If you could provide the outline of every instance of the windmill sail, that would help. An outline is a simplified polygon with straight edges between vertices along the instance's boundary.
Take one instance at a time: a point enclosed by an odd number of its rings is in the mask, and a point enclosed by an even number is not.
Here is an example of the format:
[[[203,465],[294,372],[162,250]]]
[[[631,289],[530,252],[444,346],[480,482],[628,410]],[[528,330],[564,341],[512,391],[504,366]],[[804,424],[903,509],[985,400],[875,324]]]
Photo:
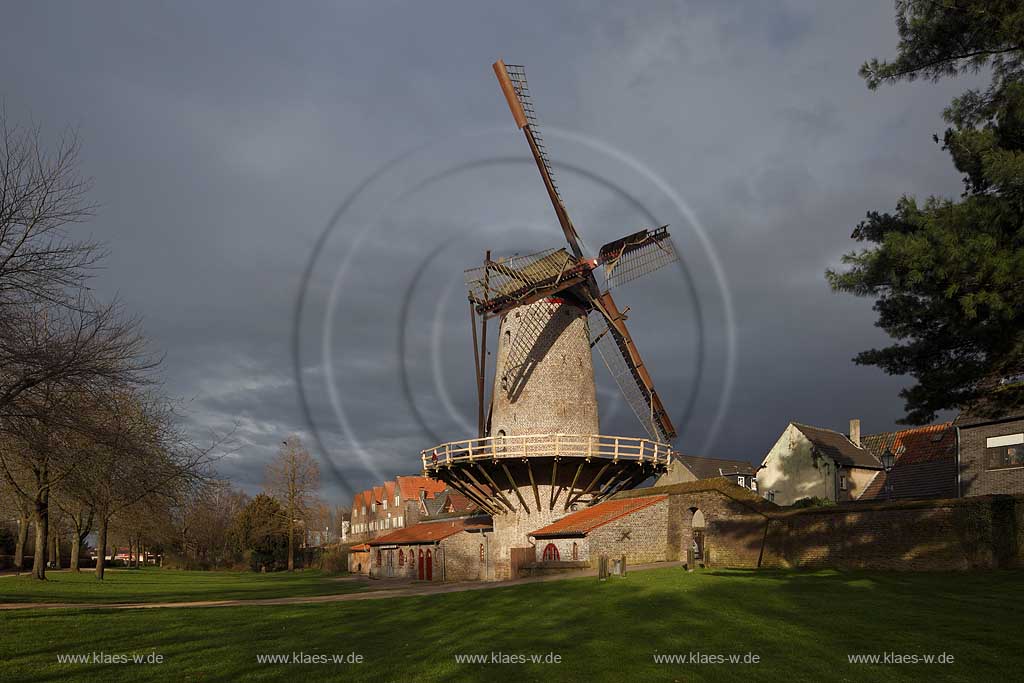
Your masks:
[[[524,132],[547,190],[558,220],[572,252],[578,258],[582,257],[579,236],[569,217],[557,185],[546,146],[540,133],[527,82],[524,67],[517,65],[507,65],[500,59],[493,67],[516,123]]]
[[[599,252],[598,262],[604,266],[604,274],[608,287],[614,287],[636,279],[678,260],[678,256],[671,242],[666,225],[654,230],[643,230],[602,246]]]
[[[605,292],[600,298],[596,307],[596,315],[591,315],[592,346],[597,346],[602,359],[634,412],[653,439],[667,442],[676,437],[676,431],[653,385],[653,381],[647,371],[620,312],[610,294]]]

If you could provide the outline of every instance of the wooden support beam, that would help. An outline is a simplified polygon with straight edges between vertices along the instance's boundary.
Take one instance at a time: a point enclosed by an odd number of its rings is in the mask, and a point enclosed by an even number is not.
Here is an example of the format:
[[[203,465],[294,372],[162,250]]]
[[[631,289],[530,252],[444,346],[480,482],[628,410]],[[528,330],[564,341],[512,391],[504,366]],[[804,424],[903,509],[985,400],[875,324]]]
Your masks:
[[[471,490],[460,480],[453,476],[452,480],[445,482],[450,486],[466,496],[487,513],[494,514],[495,510],[489,502]]]
[[[505,463],[501,463],[501,466],[509,482],[512,489],[522,505],[523,508],[528,515],[530,510],[525,500],[521,494],[508,468]]]
[[[554,493],[554,488],[556,484],[558,461],[557,456],[553,461],[551,481],[550,485],[552,494]],[[554,506],[554,499],[553,495],[549,495],[549,510],[553,510]]]
[[[532,467],[529,459],[524,457],[525,463],[526,461],[530,483],[532,487],[535,498],[537,508],[538,512],[541,508],[541,505],[538,488],[532,471]]]
[[[475,466],[484,476],[493,488],[496,497],[500,499],[508,508],[510,511],[515,512],[516,510],[513,504],[507,500],[501,490],[485,468],[478,464]]]
[[[484,438],[484,401],[483,368],[478,340],[475,307],[470,299],[469,305],[471,316],[471,326],[474,357],[475,380],[477,391],[477,414],[478,438]]]
[[[569,487],[569,493],[567,493],[565,505],[563,510],[568,510],[571,504],[571,493],[575,490],[578,479],[581,473],[583,468],[586,463],[581,461]]]
[[[479,496],[488,502],[489,506],[495,509],[496,511],[501,512],[501,508],[493,494],[485,491],[483,485],[473,477],[472,473],[466,469],[460,469],[459,472],[463,473],[470,479],[472,483],[459,479],[459,481],[468,487],[471,486],[478,492]]]
[[[552,499],[551,509],[553,510],[555,505],[557,502],[560,495],[565,488],[564,486],[558,486],[554,491],[554,495]],[[567,493],[567,500],[569,496],[569,493]]]
[[[463,492],[476,502],[482,505],[489,513],[501,512],[501,508],[496,504],[491,496],[481,489],[476,487],[459,477],[454,470],[450,470],[447,482]]]
[[[570,502],[570,505],[576,502],[584,495],[590,492],[601,477],[611,464],[612,463],[606,463],[592,479],[587,487],[582,491],[573,496]]]

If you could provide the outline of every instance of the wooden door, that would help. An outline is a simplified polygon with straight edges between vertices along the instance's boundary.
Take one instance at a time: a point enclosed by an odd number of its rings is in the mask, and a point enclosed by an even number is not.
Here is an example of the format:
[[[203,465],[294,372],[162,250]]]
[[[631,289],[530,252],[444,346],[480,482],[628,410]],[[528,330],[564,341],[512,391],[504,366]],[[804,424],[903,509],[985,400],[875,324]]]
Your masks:
[[[421,548],[418,555],[418,579],[423,580],[425,575],[424,568],[424,554]]]

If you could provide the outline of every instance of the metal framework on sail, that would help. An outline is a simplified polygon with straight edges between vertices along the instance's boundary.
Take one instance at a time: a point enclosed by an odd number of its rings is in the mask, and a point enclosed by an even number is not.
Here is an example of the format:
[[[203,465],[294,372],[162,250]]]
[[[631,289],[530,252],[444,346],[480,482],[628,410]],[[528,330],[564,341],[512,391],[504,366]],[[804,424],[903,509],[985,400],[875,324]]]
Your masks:
[[[557,183],[548,154],[546,145],[539,128],[526,77],[524,65],[505,64],[505,68],[517,97],[521,105],[538,148],[539,153],[557,197],[561,201]]]
[[[628,360],[628,352],[623,346],[621,338],[609,325],[601,313],[595,311],[590,315],[591,345],[597,348],[602,359],[630,407],[651,438],[657,441],[670,442],[670,436],[665,433],[659,421],[654,414],[650,395],[636,370]]]
[[[602,246],[597,261],[604,266],[604,274],[608,287],[614,287],[636,279],[678,260],[678,256],[671,242],[666,225],[654,230],[643,230]]]
[[[526,304],[582,282],[590,272],[592,265],[580,261],[571,255],[562,247],[524,256],[518,256],[486,262],[484,266],[464,271],[470,301],[475,305],[478,313],[492,316],[497,315],[512,307]]]

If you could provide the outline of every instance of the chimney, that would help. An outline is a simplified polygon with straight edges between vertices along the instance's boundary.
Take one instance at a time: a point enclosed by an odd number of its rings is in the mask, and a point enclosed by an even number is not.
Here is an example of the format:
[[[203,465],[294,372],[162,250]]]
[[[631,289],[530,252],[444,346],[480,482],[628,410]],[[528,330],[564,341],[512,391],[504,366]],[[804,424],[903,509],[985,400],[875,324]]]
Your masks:
[[[861,427],[859,419],[851,419],[849,422],[849,439],[856,447],[861,447]]]

